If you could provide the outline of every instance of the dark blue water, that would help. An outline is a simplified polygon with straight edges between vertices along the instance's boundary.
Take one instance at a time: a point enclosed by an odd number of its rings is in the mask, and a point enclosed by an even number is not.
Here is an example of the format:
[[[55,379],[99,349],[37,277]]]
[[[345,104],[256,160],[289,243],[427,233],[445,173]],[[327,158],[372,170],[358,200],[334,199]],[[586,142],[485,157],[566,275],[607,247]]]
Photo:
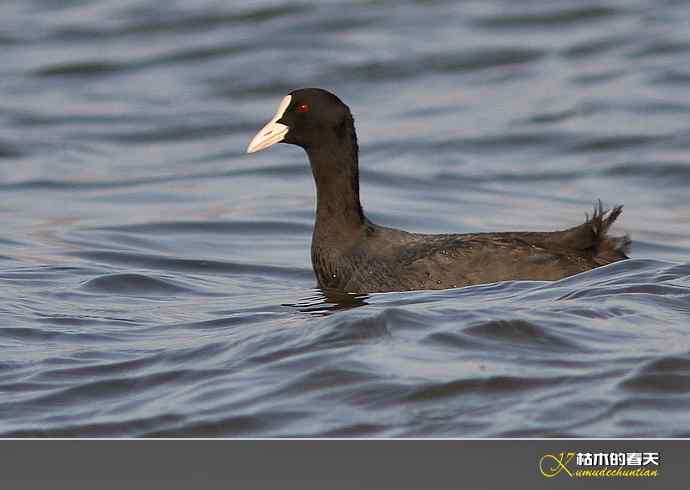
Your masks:
[[[160,436],[689,436],[690,428],[690,3],[681,1],[502,1],[336,2],[113,0],[4,0],[0,5],[0,428],[3,435]],[[374,222],[421,232],[550,230],[579,224],[596,199],[626,205],[615,232],[631,234],[634,258],[554,283],[512,282],[441,291],[376,294],[361,298],[318,291],[308,260],[315,192],[303,151],[284,145],[248,157],[245,145],[290,89],[316,85],[336,92],[353,109],[359,134],[363,205]]]

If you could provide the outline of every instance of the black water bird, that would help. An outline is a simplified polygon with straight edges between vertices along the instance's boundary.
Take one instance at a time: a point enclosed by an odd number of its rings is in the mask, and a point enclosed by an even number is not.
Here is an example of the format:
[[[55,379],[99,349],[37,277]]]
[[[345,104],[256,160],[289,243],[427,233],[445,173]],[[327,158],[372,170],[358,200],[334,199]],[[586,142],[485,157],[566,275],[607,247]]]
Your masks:
[[[293,91],[282,100],[273,119],[261,129],[248,146],[247,153],[259,151],[280,142],[298,145],[307,152],[316,185],[317,202],[311,254],[313,267],[320,286],[358,293],[448,288],[509,280],[555,280],[627,258],[630,241],[627,237],[608,237],[608,229],[621,213],[622,205],[606,212],[599,201],[591,218],[579,226],[556,232],[515,232],[437,235],[412,233],[374,224],[366,218],[359,200],[358,148],[353,118],[349,109],[337,96],[322,89],[308,88]]]

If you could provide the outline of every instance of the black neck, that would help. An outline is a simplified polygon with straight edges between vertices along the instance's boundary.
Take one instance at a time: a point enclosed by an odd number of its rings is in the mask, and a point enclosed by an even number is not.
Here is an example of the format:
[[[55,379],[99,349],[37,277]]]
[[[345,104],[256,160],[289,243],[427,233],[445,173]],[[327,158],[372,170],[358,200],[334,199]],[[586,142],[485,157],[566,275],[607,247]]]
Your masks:
[[[316,185],[317,195],[316,223],[315,230],[316,234],[324,232],[334,236],[340,235],[339,231],[345,232],[361,226],[364,222],[364,216],[359,197],[358,148],[354,128],[347,128],[343,131],[338,131],[322,139],[317,147],[310,147],[306,149],[311,165]]]

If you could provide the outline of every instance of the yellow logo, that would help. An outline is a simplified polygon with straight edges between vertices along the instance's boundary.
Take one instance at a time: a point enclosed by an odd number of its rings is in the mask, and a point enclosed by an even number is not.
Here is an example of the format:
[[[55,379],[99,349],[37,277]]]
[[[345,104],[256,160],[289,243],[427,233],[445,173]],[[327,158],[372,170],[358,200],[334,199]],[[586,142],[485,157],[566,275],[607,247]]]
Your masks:
[[[564,472],[572,478],[573,474],[568,467],[568,465],[575,456],[575,452],[561,452],[558,456],[551,454],[546,454],[542,456],[539,462],[539,468],[542,475],[547,478],[552,478],[558,475],[562,472]]]
[[[565,451],[558,453],[547,453],[540,458],[538,466],[542,476],[546,478],[553,478],[563,474],[571,478],[655,478],[659,475],[660,457],[660,452],[584,452]]]

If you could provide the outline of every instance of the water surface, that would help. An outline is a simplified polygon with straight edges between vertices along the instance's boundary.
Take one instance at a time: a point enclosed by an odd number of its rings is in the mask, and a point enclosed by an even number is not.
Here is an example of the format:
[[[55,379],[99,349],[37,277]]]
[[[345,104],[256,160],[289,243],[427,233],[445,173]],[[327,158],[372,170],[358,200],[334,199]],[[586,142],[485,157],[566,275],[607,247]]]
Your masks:
[[[0,345],[0,433],[7,436],[671,436],[690,435],[690,70],[690,3],[682,1],[499,1],[339,2],[104,0],[5,0],[0,7]],[[349,296],[318,291],[308,260],[315,192],[303,151],[284,145],[247,157],[245,146],[290,89],[316,85],[336,92],[353,110],[359,135],[363,202],[372,221],[420,232],[548,230],[579,224],[597,199],[626,205],[616,231],[632,235],[633,259],[556,282],[509,282],[453,290]]]

